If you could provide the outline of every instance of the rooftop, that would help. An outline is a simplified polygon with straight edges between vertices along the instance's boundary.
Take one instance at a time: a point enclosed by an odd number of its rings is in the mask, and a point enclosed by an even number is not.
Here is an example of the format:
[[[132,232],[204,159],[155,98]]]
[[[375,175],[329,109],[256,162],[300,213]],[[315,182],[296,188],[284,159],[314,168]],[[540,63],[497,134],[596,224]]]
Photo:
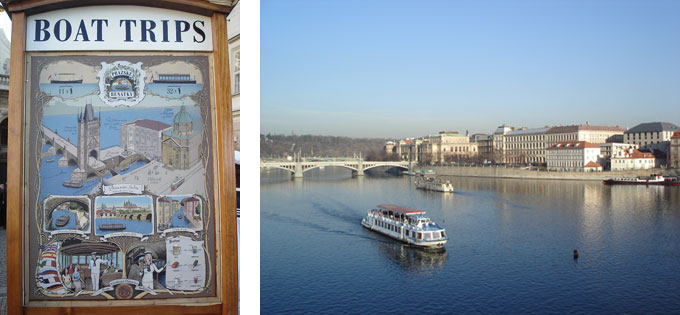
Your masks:
[[[134,121],[126,124],[130,125],[134,125],[133,124],[140,127],[157,131],[162,131],[166,129],[172,127],[169,125],[161,122],[145,119],[139,119]]]
[[[594,131],[613,131],[624,132],[625,130],[617,126],[598,126],[592,125],[586,124],[588,125],[577,125],[565,126],[553,127],[548,130],[547,133],[564,133],[582,131],[587,131],[585,130]]]
[[[412,209],[392,204],[382,204],[377,206],[377,208],[385,210],[399,213],[404,214],[421,214],[425,213],[425,211]]]
[[[680,129],[677,125],[671,123],[665,122],[652,122],[648,123],[643,123],[629,129],[624,133],[640,133],[649,132],[670,131],[674,131]]]
[[[506,136],[514,136],[519,135],[536,134],[545,133],[551,128],[547,127],[542,128],[523,129],[519,130],[513,130],[507,133]]]

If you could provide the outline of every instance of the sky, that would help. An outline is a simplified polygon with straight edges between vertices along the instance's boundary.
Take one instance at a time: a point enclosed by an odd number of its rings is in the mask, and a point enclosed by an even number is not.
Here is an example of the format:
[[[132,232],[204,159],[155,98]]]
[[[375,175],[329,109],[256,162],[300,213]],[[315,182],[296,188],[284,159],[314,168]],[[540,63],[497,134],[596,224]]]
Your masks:
[[[419,137],[445,130],[475,133],[491,133],[501,124],[531,128],[574,124],[609,125],[630,128],[642,122],[666,121],[680,125],[680,18],[680,1],[643,0],[637,1],[539,1],[508,0],[504,1],[367,1],[261,0],[260,8],[260,132],[276,134],[307,134],[379,138]]]

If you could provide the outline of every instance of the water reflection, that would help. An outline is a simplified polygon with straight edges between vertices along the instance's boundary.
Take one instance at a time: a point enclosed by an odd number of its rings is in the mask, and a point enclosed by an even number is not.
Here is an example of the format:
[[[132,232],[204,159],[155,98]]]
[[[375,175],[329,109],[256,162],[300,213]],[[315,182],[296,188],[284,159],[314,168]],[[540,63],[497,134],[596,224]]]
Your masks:
[[[408,245],[388,240],[374,242],[381,255],[385,257],[406,271],[413,272],[425,271],[442,268],[447,260],[448,254],[445,248],[430,249],[426,249]]]

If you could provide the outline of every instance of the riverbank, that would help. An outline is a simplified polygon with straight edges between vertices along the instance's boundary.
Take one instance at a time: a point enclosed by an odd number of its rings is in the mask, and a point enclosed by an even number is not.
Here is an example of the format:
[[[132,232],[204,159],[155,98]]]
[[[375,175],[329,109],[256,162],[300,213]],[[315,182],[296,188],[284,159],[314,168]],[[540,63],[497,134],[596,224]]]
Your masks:
[[[417,167],[416,170],[425,169],[431,169],[435,171],[437,175],[471,177],[507,178],[526,179],[540,179],[573,180],[600,181],[614,177],[627,177],[648,176],[651,174],[661,174],[667,176],[680,176],[680,171],[676,169],[661,169],[657,168],[653,169],[641,170],[607,172],[571,172],[543,171],[514,168],[508,168],[501,166],[480,167],[478,166],[433,166],[429,167]]]

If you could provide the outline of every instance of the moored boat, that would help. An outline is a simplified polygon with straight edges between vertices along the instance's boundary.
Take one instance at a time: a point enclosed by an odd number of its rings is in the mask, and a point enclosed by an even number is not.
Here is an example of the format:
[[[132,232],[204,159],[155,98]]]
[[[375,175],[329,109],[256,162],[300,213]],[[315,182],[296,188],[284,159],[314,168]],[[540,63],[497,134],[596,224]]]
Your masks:
[[[70,216],[67,214],[61,216],[56,219],[55,224],[58,227],[62,227],[66,225],[67,225],[70,220]]]
[[[447,180],[443,180],[436,178],[430,176],[418,175],[414,182],[417,188],[421,189],[437,191],[442,192],[453,192],[454,188],[451,182]]]
[[[610,185],[652,185],[675,186],[680,185],[680,179],[677,177],[666,177],[662,175],[652,174],[648,177],[624,177],[610,178],[603,181],[603,184]]]
[[[383,234],[392,238],[408,244],[424,247],[442,247],[448,239],[445,230],[436,223],[425,216],[426,211],[417,210],[390,204],[384,204],[368,210],[366,217],[362,219],[362,225],[367,228]]]
[[[123,224],[103,224],[99,225],[99,227],[100,230],[122,230],[126,228],[127,227]]]
[[[71,188],[80,188],[83,186],[83,182],[80,180],[66,180],[62,182],[62,184],[63,186]]]

